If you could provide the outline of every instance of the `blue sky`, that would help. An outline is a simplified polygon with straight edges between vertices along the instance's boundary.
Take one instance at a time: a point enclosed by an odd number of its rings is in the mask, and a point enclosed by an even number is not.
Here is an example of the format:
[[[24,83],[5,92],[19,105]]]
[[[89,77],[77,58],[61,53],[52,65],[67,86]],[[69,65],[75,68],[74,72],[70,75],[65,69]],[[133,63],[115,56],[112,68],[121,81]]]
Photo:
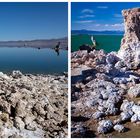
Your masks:
[[[72,11],[71,9],[72,15],[71,14],[72,22],[72,30],[78,30],[83,29],[100,31],[105,30],[118,30],[123,31],[124,29],[123,18],[121,12],[123,9],[127,9],[131,8],[140,7],[140,3],[136,2],[104,2],[73,2],[72,5]]]
[[[63,2],[64,3],[60,2],[59,3],[55,2],[37,3],[27,3],[29,2],[23,3],[1,3],[0,1],[0,40],[24,40],[39,39],[43,39],[58,38],[67,36],[68,26],[68,12],[67,3]]]

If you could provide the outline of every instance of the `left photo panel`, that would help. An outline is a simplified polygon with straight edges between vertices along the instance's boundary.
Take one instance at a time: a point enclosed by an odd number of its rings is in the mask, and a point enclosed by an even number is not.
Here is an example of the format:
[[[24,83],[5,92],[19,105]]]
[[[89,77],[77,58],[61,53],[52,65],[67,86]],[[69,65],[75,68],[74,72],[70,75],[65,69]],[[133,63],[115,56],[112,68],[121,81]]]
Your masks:
[[[68,3],[66,2],[0,2],[0,32],[1,30],[0,39],[0,127],[0,138],[64,138],[68,137]]]

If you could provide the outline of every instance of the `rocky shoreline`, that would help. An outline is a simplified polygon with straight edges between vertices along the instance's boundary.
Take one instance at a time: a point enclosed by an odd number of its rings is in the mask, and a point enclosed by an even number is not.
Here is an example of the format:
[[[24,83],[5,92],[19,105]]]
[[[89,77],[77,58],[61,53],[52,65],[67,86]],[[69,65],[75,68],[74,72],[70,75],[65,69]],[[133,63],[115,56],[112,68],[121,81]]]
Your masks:
[[[136,98],[140,97],[140,71],[132,70],[128,69],[128,68],[121,59],[119,59],[115,53],[111,53],[107,54],[102,50],[98,51],[95,50],[88,54],[86,51],[80,51],[72,53],[72,113],[72,135],[73,137],[86,134],[88,133],[85,131],[92,131],[96,131],[98,133],[95,135],[107,133],[113,130],[113,129],[119,132],[125,132],[128,128],[124,127],[125,122],[130,121],[133,123],[140,123],[140,100],[135,101]],[[97,124],[96,128],[93,130],[87,127],[90,125],[87,123],[92,123],[92,121]],[[111,120],[108,118],[115,115],[116,119]]]
[[[72,137],[113,137],[112,133],[124,133],[129,132],[132,128],[127,124],[129,123],[133,124],[135,129],[136,124],[140,129],[140,64],[140,54],[138,50],[140,49],[140,41],[139,37],[140,21],[139,17],[140,15],[140,8],[135,8],[122,11],[124,17],[125,29],[125,34],[121,44],[120,50],[117,52],[111,52],[107,54],[102,50],[97,51],[97,50],[92,51],[88,54],[87,51],[79,51],[72,53],[71,59],[72,73],[72,94],[71,92],[72,100]]]
[[[68,125],[68,106],[67,108],[68,100],[68,84],[67,79],[68,79],[66,75],[61,76],[47,75],[41,75],[23,74],[19,71],[14,71],[10,74],[5,74],[0,71],[0,137],[3,138],[41,138],[59,138],[67,137]]]

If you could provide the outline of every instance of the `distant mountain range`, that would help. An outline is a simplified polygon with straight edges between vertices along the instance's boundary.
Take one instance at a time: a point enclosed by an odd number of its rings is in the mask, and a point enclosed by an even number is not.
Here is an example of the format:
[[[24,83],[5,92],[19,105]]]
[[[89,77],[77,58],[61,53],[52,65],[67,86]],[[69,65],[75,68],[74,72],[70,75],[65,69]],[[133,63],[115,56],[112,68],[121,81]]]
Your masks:
[[[105,31],[99,31],[85,30],[72,30],[71,34],[72,32],[72,35],[81,34],[90,34],[101,35],[105,35],[103,34],[108,35],[123,35],[124,33],[124,31],[107,31],[109,30]]]
[[[29,48],[27,47],[38,48],[53,48],[58,44],[56,43],[60,42],[60,48],[65,49],[67,49],[68,45],[68,41],[67,37],[63,37],[65,38],[53,39],[46,40],[48,39],[44,39],[40,40],[42,39],[34,40],[27,40],[11,41],[0,41],[0,47],[25,47]]]

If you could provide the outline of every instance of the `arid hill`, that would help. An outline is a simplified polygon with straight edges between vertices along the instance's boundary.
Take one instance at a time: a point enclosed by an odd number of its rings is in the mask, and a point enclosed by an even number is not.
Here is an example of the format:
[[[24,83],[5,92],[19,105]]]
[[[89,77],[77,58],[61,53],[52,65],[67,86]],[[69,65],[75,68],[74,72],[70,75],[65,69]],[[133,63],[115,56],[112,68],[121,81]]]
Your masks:
[[[0,47],[25,47],[40,48],[53,48],[58,44],[56,43],[61,42],[60,47],[60,48],[65,49],[67,49],[68,44],[68,40],[66,36],[65,38],[56,39],[52,39],[48,40],[47,39],[41,40],[28,40],[22,41],[24,40],[14,41],[0,41]]]

